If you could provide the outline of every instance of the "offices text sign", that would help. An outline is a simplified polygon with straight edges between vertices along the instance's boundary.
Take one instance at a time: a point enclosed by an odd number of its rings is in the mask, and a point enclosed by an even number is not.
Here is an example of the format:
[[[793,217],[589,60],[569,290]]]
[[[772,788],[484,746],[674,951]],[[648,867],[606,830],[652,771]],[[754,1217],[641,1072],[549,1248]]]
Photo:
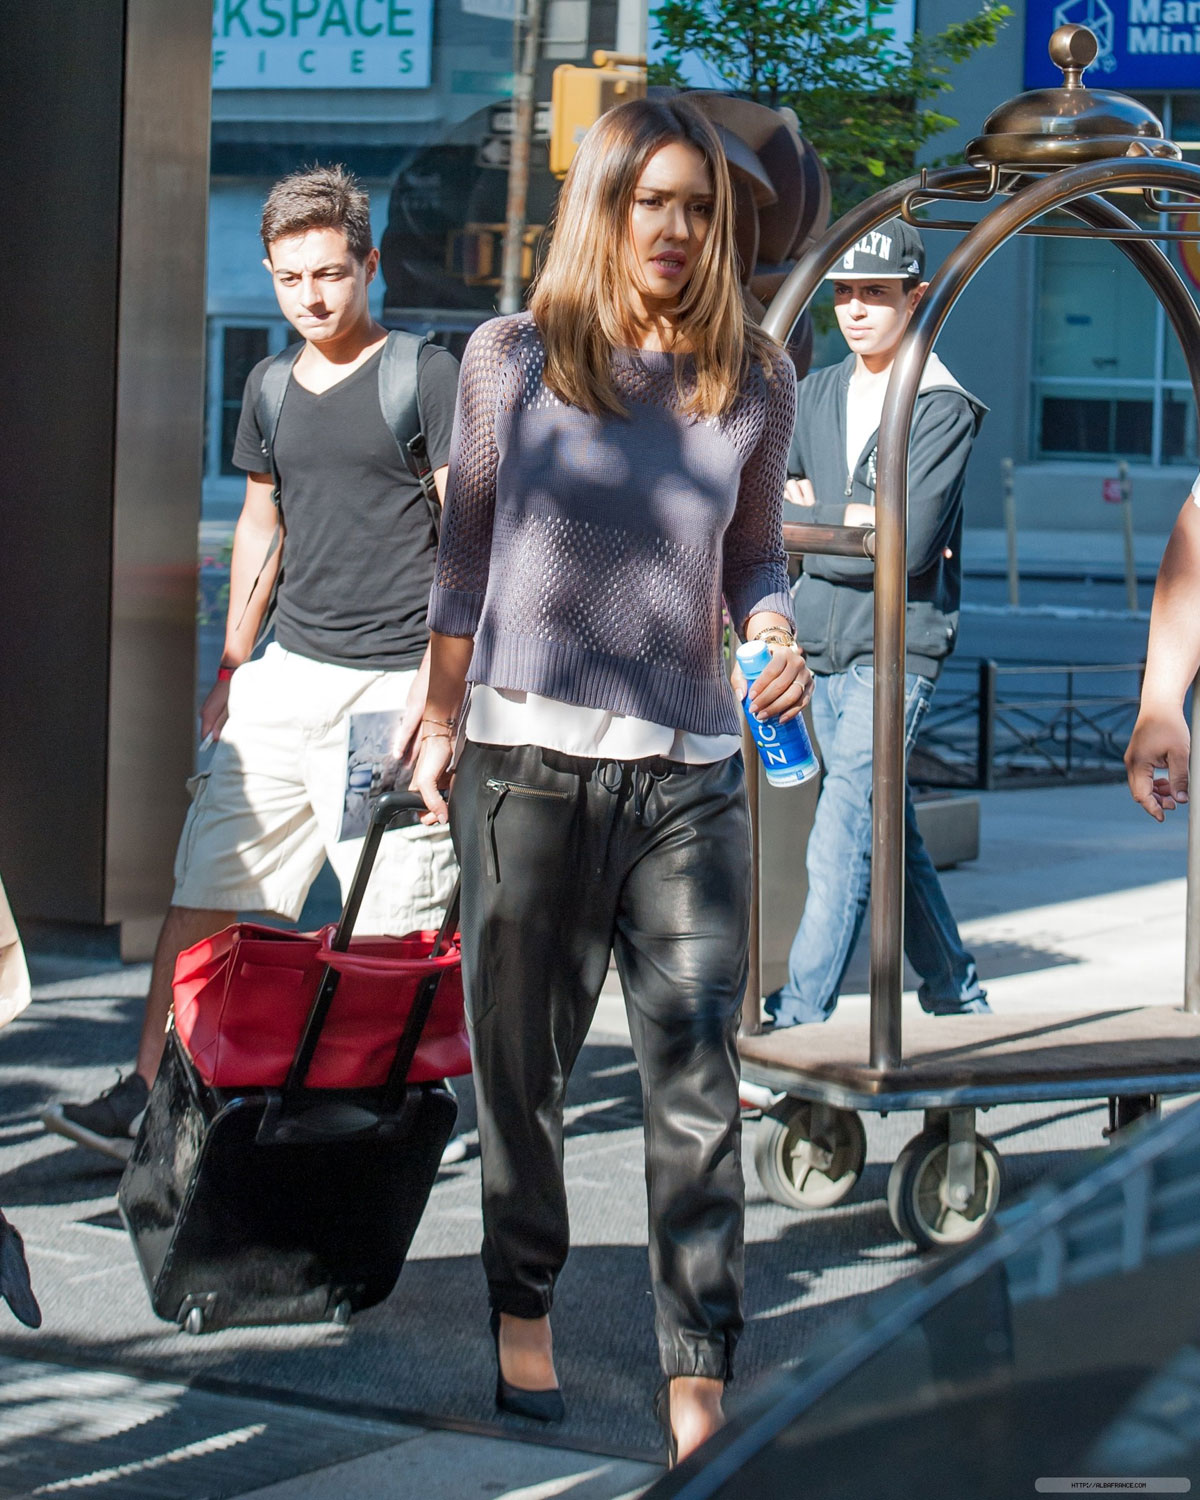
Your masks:
[[[1091,86],[1133,90],[1192,89],[1200,86],[1200,0],[1026,0],[1025,83],[1027,88],[1061,85],[1062,75],[1049,60],[1046,49],[1051,32],[1061,24],[1083,24],[1093,30],[1099,42],[1099,57],[1084,77]]]
[[[433,0],[213,0],[213,87],[219,89],[376,88],[426,88],[430,85]]]

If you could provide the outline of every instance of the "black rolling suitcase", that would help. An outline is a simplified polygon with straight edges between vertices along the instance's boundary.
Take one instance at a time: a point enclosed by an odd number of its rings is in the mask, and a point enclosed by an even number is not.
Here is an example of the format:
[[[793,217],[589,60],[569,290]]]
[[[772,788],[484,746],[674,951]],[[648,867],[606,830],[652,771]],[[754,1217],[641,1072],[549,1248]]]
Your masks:
[[[177,1034],[173,1031],[117,1198],[158,1315],[193,1333],[233,1326],[348,1320],[351,1313],[383,1300],[395,1285],[456,1121],[457,1101],[445,1080],[409,1084],[408,1074],[445,965],[417,987],[386,1084],[372,1089],[304,1088],[304,1082],[336,994],[338,974],[326,966],[283,1088],[222,1088],[206,1086]],[[379,799],[332,949],[345,952],[382,834],[398,816],[421,805],[411,793],[389,793]],[[432,952],[441,953],[457,925],[457,891]]]

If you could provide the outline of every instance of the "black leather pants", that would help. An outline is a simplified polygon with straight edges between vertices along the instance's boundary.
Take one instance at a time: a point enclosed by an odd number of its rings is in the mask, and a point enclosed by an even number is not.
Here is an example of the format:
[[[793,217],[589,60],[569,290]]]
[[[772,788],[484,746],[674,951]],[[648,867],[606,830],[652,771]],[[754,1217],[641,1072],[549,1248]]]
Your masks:
[[[623,985],[643,1093],[651,1271],[663,1374],[729,1378],[733,1349],[742,1327],[743,1211],[736,1032],[747,972],[750,841],[741,757],[703,766],[585,760],[530,746],[467,745],[457,771],[450,816],[463,878],[462,921],[465,987],[472,1034],[483,1174],[484,1262],[493,1307],[527,1319],[547,1313],[569,1244],[562,1148],[563,1099],[568,1077],[587,1033],[613,951]]]

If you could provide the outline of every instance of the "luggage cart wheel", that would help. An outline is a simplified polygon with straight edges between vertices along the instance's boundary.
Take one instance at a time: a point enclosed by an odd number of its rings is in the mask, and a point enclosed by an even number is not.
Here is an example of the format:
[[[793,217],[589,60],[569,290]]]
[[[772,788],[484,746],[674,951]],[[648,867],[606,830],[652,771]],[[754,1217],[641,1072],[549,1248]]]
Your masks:
[[[810,1101],[786,1098],[763,1114],[756,1130],[755,1165],[763,1189],[775,1201],[787,1207],[812,1210],[828,1208],[841,1202],[856,1185],[866,1159],[866,1134],[858,1113]]]
[[[190,1335],[197,1336],[204,1332],[205,1320],[203,1307],[193,1305],[188,1311],[182,1325],[184,1331]]]
[[[969,1241],[980,1233],[997,1209],[1001,1184],[1001,1161],[995,1148],[986,1137],[974,1133],[973,1118],[963,1126],[952,1127],[946,1120],[927,1128],[907,1143],[893,1167],[888,1182],[888,1211],[898,1233],[921,1250],[950,1247]],[[955,1183],[951,1175],[951,1151],[966,1156],[958,1165],[958,1175],[965,1169],[965,1180]],[[973,1115],[972,1111],[954,1112]]]

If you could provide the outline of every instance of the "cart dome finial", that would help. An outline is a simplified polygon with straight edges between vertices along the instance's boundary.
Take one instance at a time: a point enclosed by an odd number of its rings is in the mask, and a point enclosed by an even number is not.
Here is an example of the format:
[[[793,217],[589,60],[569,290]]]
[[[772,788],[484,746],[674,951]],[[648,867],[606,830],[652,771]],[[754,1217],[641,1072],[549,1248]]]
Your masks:
[[[1048,46],[1049,55],[1054,64],[1064,71],[1064,88],[1083,88],[1082,74],[1097,58],[1099,50],[1098,40],[1093,32],[1084,25],[1069,24],[1058,27],[1051,36]]]
[[[1049,39],[1049,56],[1065,75],[1061,86],[1035,89],[1019,95],[996,108],[986,119],[982,133],[966,145],[964,156],[972,166],[990,166],[1016,173],[1053,171],[1089,162],[1141,155],[1177,160],[1182,152],[1165,138],[1161,121],[1146,105],[1122,93],[1086,86],[1082,74],[1097,59],[1099,47],[1096,35],[1087,26],[1072,24],[1058,27]]]

